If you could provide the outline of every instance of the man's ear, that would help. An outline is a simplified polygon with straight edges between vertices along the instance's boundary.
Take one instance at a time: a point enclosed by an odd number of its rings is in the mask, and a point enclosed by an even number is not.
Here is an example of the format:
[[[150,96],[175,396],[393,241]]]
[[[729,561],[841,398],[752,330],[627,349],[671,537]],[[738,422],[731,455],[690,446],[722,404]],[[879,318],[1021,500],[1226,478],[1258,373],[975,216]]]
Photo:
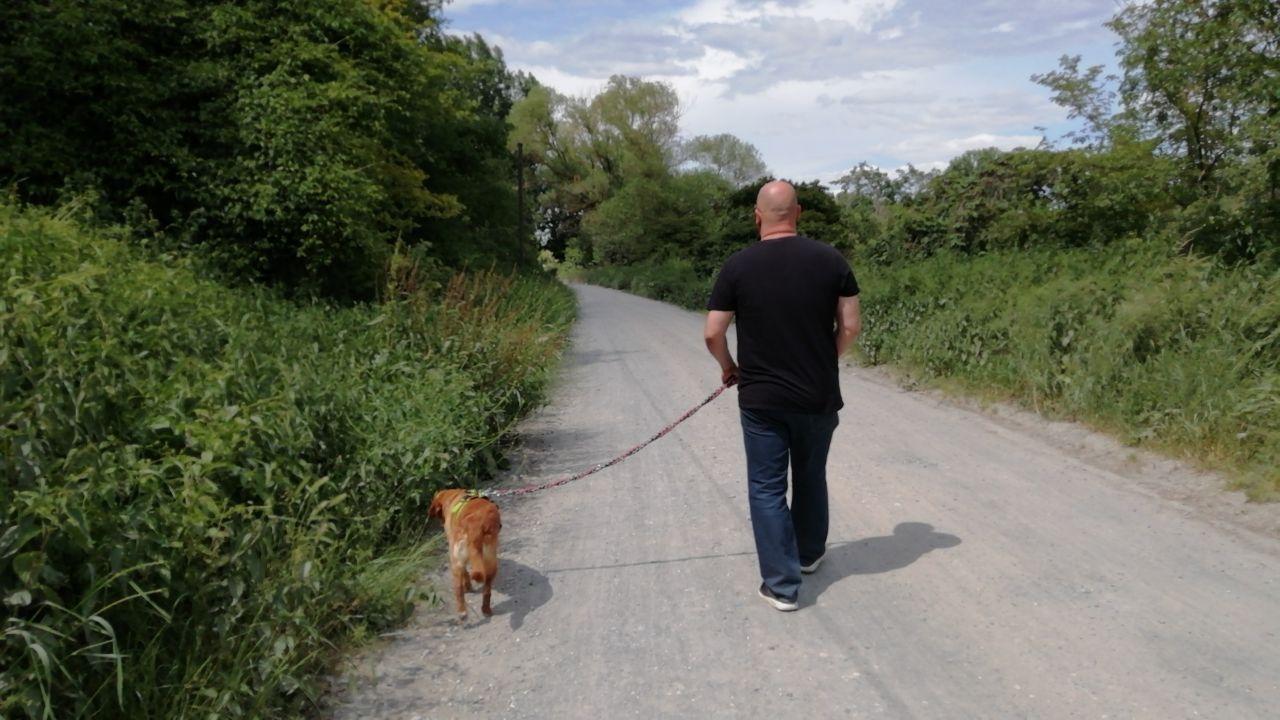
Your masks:
[[[760,228],[762,224],[763,220],[762,215],[758,208],[753,209],[753,217],[756,228]]]

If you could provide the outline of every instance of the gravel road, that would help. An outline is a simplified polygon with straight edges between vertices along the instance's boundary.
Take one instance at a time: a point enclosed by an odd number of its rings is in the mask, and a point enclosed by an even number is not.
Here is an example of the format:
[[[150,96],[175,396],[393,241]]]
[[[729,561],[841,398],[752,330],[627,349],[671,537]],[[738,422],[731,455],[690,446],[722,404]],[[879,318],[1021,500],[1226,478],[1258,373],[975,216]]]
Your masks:
[[[504,501],[503,543],[493,619],[479,619],[477,595],[469,623],[459,627],[445,608],[424,608],[408,627],[350,661],[329,702],[330,718],[1274,718],[1280,715],[1280,507],[1246,505],[1212,478],[1117,445],[1080,427],[1005,409],[975,409],[930,393],[906,391],[877,371],[842,369],[846,405],[830,456],[831,542],[824,566],[802,586],[800,612],[779,614],[755,595],[759,583],[747,512],[740,430],[732,391],[632,460],[583,481],[531,497]],[[589,466],[638,442],[714,389],[719,373],[701,343],[701,315],[605,289],[580,285],[581,317],[551,404],[526,423],[511,482],[540,482]],[[442,565],[431,576],[443,589],[448,582]]]

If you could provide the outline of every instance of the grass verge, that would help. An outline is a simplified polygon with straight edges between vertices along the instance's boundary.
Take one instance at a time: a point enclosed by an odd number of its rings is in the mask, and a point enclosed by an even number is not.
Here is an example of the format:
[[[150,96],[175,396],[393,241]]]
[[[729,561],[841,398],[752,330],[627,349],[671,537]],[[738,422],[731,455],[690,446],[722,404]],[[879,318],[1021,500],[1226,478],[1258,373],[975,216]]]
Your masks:
[[[410,606],[410,570],[431,494],[445,484],[474,485],[502,463],[502,439],[517,420],[541,401],[574,314],[572,293],[551,280],[486,273],[458,275],[436,288],[405,261],[394,267],[385,303],[349,307],[292,303],[262,289],[232,290],[209,280],[187,259],[145,254],[107,232],[90,231],[45,212],[0,205],[0,602],[0,717],[290,717],[308,712],[335,644],[400,622]]]

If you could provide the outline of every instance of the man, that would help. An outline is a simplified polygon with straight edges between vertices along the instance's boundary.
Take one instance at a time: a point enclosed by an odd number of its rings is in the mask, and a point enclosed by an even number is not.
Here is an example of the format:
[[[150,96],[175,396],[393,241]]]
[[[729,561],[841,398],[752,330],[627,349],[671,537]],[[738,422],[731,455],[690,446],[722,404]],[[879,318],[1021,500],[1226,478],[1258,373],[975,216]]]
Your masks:
[[[708,349],[720,364],[723,383],[737,382],[746,456],[750,510],[762,581],[759,594],[778,611],[796,610],[802,574],[816,571],[824,555],[828,528],[828,502],[825,467],[830,443],[843,403],[839,388],[837,360],[860,333],[858,286],[847,261],[831,246],[796,234],[801,209],[791,184],[775,180],[761,187],[754,213],[761,240],[731,256],[721,270],[710,296],[704,335]],[[727,331],[736,314],[739,365],[728,349]],[[792,504],[787,508],[788,462],[791,468]]]

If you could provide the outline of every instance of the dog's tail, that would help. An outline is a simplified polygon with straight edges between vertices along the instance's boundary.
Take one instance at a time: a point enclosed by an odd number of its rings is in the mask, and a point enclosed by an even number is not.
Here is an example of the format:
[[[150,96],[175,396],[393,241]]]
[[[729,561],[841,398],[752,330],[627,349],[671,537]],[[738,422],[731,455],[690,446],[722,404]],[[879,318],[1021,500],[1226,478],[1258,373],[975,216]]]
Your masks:
[[[490,516],[485,518],[481,526],[479,536],[473,543],[471,550],[471,581],[479,583],[492,582],[496,576],[498,565],[498,534],[501,527],[500,520],[495,516]]]

